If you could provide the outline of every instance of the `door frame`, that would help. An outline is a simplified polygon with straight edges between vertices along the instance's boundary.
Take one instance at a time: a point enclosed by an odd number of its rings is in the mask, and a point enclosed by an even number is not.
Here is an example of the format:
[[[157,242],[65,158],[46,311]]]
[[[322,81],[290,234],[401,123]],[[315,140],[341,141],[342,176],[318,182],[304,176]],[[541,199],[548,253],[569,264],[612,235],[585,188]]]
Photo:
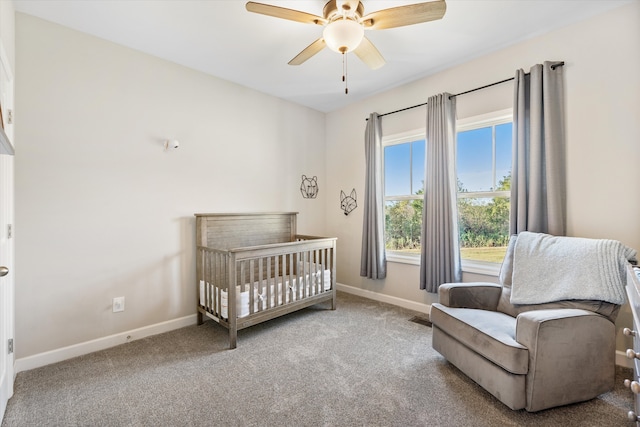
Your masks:
[[[13,146],[11,142],[13,138],[13,125],[12,114],[14,107],[14,76],[4,46],[0,39],[0,105],[2,105],[4,130],[0,130],[0,138],[5,139],[0,146],[0,266],[6,266],[9,270],[8,274],[0,279],[0,422],[3,418],[8,401],[13,394],[15,354],[14,349],[15,313],[15,291],[14,274],[15,270],[14,253],[15,245],[13,235],[14,213],[14,168]]]

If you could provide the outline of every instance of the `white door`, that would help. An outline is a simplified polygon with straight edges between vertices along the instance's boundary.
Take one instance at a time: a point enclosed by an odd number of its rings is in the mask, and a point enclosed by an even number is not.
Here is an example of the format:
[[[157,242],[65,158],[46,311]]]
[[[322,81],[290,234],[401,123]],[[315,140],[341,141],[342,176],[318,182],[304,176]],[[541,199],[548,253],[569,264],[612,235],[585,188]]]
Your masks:
[[[0,291],[0,421],[3,417],[7,402],[13,393],[14,362],[13,343],[14,317],[13,242],[11,234],[11,225],[13,210],[13,156],[2,154],[0,158]]]
[[[14,363],[13,343],[14,331],[14,244],[12,227],[14,210],[13,149],[11,142],[13,134],[12,114],[13,110],[13,75],[10,70],[5,52],[0,43],[0,107],[2,111],[2,130],[0,130],[0,421],[3,418],[8,400],[13,395]]]

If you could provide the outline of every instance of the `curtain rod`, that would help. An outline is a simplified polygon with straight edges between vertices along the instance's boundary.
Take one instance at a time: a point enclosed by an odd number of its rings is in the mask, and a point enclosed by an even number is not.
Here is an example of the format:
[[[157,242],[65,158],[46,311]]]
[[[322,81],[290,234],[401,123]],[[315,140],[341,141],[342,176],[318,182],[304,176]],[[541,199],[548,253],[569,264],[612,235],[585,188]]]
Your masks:
[[[494,86],[510,81],[514,80],[516,77],[512,77],[503,80],[486,85],[463,92],[457,94],[453,94],[449,97],[450,99],[456,97],[477,91]],[[425,102],[420,104],[404,108],[390,112],[378,115],[381,117],[397,113],[411,109],[427,105],[429,103]],[[555,70],[555,68],[565,65],[564,61],[562,61],[551,65],[551,69]],[[524,74],[529,76],[529,73]],[[368,118],[365,119],[368,121]]]

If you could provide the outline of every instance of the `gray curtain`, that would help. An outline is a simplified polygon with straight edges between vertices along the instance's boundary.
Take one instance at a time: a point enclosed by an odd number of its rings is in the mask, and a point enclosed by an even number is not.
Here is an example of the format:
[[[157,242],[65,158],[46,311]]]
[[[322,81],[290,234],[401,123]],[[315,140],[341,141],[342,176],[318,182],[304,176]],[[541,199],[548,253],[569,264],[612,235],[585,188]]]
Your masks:
[[[451,98],[450,94],[445,93],[428,98],[427,113],[425,160],[425,194],[423,214],[423,225],[421,241],[421,259],[420,288],[435,293],[440,285],[444,283],[457,282],[461,281],[461,271],[457,207],[457,193],[454,150],[455,138],[455,119],[456,113],[455,98]]]
[[[514,86],[513,139],[510,227],[510,234],[516,234],[522,231],[539,232],[562,236],[566,234],[566,192],[563,69],[551,62],[534,65],[528,75],[521,69],[516,71]]]
[[[386,277],[386,258],[384,238],[384,209],[382,177],[382,170],[381,119],[377,113],[371,113],[367,122],[365,133],[365,148],[366,168],[362,242],[360,275],[372,279],[382,279]]]

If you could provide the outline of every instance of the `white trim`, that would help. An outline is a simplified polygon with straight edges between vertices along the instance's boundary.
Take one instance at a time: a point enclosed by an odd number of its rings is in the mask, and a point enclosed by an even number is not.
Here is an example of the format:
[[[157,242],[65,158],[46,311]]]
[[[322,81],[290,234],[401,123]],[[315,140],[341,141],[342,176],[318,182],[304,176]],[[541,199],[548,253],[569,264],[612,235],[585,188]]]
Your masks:
[[[421,303],[383,294],[346,285],[337,282],[336,287],[337,290],[377,301],[391,304],[422,313],[429,314],[432,306],[429,304]]]
[[[486,191],[468,192],[470,191],[464,192],[457,192],[457,199],[464,198],[490,198],[499,197],[510,198],[510,190],[505,191],[501,190],[502,191]]]
[[[411,255],[402,255],[401,253],[387,252],[386,255],[386,260],[389,262],[408,264],[420,266],[420,258],[419,254]]]
[[[197,323],[197,317],[195,313],[187,316],[132,330],[96,339],[77,344],[17,359],[14,366],[16,373],[40,367],[97,351],[102,350],[126,343],[135,340],[189,326]]]
[[[616,365],[627,368],[632,369],[634,369],[634,362],[630,359],[626,357],[626,353],[624,351],[616,350],[615,363]]]
[[[395,145],[403,143],[412,142],[419,140],[425,139],[426,135],[426,131],[423,127],[423,129],[416,129],[408,131],[397,133],[390,135],[386,136],[382,136],[381,140],[382,146]]]
[[[456,123],[456,133],[473,129],[480,128],[512,121],[513,117],[513,109],[509,108],[484,114],[457,120]]]
[[[464,272],[484,275],[498,277],[500,272],[501,267],[501,263],[496,263],[486,262],[474,260],[467,260],[463,259],[461,262],[462,266],[462,271]]]
[[[489,276],[498,277],[501,267],[501,263],[494,263],[470,260],[462,259],[461,261],[461,265],[463,273],[469,273],[480,274]],[[420,266],[420,259],[419,255],[403,255],[399,253],[387,252],[386,258],[387,262],[406,264]]]

